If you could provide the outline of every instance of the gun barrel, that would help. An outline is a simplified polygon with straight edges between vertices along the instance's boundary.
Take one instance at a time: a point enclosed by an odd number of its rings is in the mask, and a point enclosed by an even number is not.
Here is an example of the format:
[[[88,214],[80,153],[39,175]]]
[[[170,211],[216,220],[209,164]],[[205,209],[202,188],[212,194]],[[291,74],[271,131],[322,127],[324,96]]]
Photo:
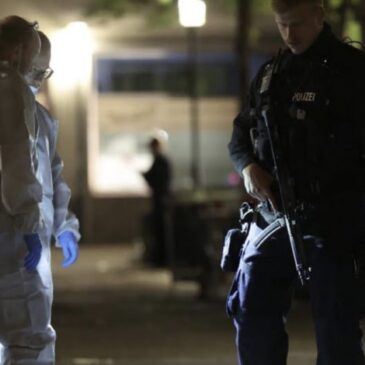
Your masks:
[[[310,276],[310,269],[304,261],[305,259],[304,247],[304,243],[297,226],[296,223],[291,222],[287,215],[284,215],[285,219],[285,223],[291,248],[296,269],[299,278],[302,285],[304,286],[307,281],[309,280]],[[294,229],[296,234],[292,233]]]

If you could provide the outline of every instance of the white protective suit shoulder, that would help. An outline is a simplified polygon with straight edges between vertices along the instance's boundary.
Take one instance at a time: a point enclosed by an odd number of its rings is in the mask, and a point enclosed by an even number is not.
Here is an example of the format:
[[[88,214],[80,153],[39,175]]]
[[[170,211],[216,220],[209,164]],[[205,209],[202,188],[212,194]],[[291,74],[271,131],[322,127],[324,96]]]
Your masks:
[[[79,241],[80,237],[79,228],[79,222],[76,216],[69,211],[69,204],[71,196],[71,191],[62,176],[63,168],[63,162],[57,152],[58,123],[51,115],[46,108],[37,102],[36,107],[39,126],[38,151],[39,166],[38,171],[39,178],[42,184],[44,197],[45,200],[51,199],[53,211],[42,211],[43,215],[53,214],[53,217],[46,217],[46,222],[52,222],[52,234],[56,240],[59,235],[65,231],[71,231]]]
[[[42,223],[39,205],[42,199],[42,188],[36,177],[37,159],[35,146],[36,142],[37,130],[35,115],[35,99],[21,75],[10,67],[4,62],[0,62],[0,128],[1,192],[1,199],[0,210],[5,211],[13,220],[14,228],[23,233],[33,233],[38,231]]]

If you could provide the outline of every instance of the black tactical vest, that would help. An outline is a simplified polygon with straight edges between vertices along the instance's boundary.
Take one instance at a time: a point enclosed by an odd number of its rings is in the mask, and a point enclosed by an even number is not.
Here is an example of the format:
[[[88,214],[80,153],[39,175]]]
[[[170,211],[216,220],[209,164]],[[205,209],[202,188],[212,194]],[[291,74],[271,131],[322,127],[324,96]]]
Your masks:
[[[303,57],[293,55],[289,52],[285,52],[279,70],[272,82],[271,95],[275,118],[279,131],[282,151],[291,176],[294,180],[297,197],[306,200],[316,199],[322,194],[337,189],[336,184],[341,185],[337,175],[341,173],[340,162],[354,161],[359,152],[353,142],[356,138],[354,129],[341,121],[342,116],[336,115],[336,109],[333,104],[341,101],[333,94],[334,80],[343,77],[338,69],[331,64],[331,59],[327,57]],[[260,93],[258,89],[258,103],[255,111],[257,123],[255,146],[256,155],[259,160],[270,172],[273,168],[272,156],[268,140],[267,133],[261,113],[261,106]],[[262,77],[260,88],[265,81],[265,74],[270,71],[272,63],[267,65]],[[353,166],[351,174],[358,174],[359,166]]]

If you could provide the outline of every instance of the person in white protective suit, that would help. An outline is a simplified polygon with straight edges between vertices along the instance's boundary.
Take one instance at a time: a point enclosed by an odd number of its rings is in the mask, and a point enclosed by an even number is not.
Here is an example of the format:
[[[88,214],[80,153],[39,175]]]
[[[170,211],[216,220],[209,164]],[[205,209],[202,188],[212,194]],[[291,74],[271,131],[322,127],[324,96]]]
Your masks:
[[[56,246],[61,247],[63,251],[64,259],[62,266],[66,268],[73,264],[78,259],[78,242],[80,238],[79,227],[79,222],[75,215],[70,212],[68,208],[71,196],[71,190],[65,182],[62,176],[63,167],[63,163],[56,150],[58,127],[58,123],[40,103],[36,102],[36,113],[39,130],[37,141],[37,153],[38,161],[37,176],[43,188],[43,198],[41,204],[41,211],[45,221],[45,228],[43,240],[46,244],[44,248],[41,260],[38,266],[38,270],[43,283],[48,286],[48,290],[44,291],[44,296],[51,306],[53,296],[52,289],[52,281],[50,259],[50,247],[51,235],[56,239]],[[39,55],[35,58],[31,71],[26,75],[26,79],[33,93],[36,94],[40,88],[43,81],[51,76],[53,72],[49,66],[51,55],[51,45],[49,40],[44,33],[38,32],[41,42],[41,49]],[[50,327],[51,311],[50,306],[43,314],[45,319]],[[54,351],[47,359],[46,364],[54,364]],[[38,364],[44,364],[41,360]]]
[[[50,239],[53,234],[62,248],[65,256],[64,266],[68,266],[76,261],[78,253],[77,244],[79,237],[77,219],[68,213],[68,204],[71,193],[61,178],[62,164],[55,150],[55,124],[48,124],[36,114],[35,98],[25,80],[26,74],[28,80],[34,69],[34,62],[39,53],[40,39],[32,24],[19,17],[13,16],[0,20],[0,138],[2,170],[0,179],[1,187],[0,218],[0,342],[4,347],[3,356],[0,363],[6,365],[53,365],[55,361],[54,349],[55,333],[50,324],[53,291],[50,262]]]

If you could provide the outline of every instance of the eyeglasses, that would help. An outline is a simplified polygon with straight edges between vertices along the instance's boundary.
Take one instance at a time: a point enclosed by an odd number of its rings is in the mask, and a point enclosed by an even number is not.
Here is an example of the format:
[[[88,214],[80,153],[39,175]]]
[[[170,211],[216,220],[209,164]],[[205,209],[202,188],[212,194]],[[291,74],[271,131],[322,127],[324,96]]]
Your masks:
[[[30,73],[34,79],[39,80],[49,79],[52,75],[54,72],[52,68],[48,67],[45,69],[40,69],[33,66],[33,67]]]

